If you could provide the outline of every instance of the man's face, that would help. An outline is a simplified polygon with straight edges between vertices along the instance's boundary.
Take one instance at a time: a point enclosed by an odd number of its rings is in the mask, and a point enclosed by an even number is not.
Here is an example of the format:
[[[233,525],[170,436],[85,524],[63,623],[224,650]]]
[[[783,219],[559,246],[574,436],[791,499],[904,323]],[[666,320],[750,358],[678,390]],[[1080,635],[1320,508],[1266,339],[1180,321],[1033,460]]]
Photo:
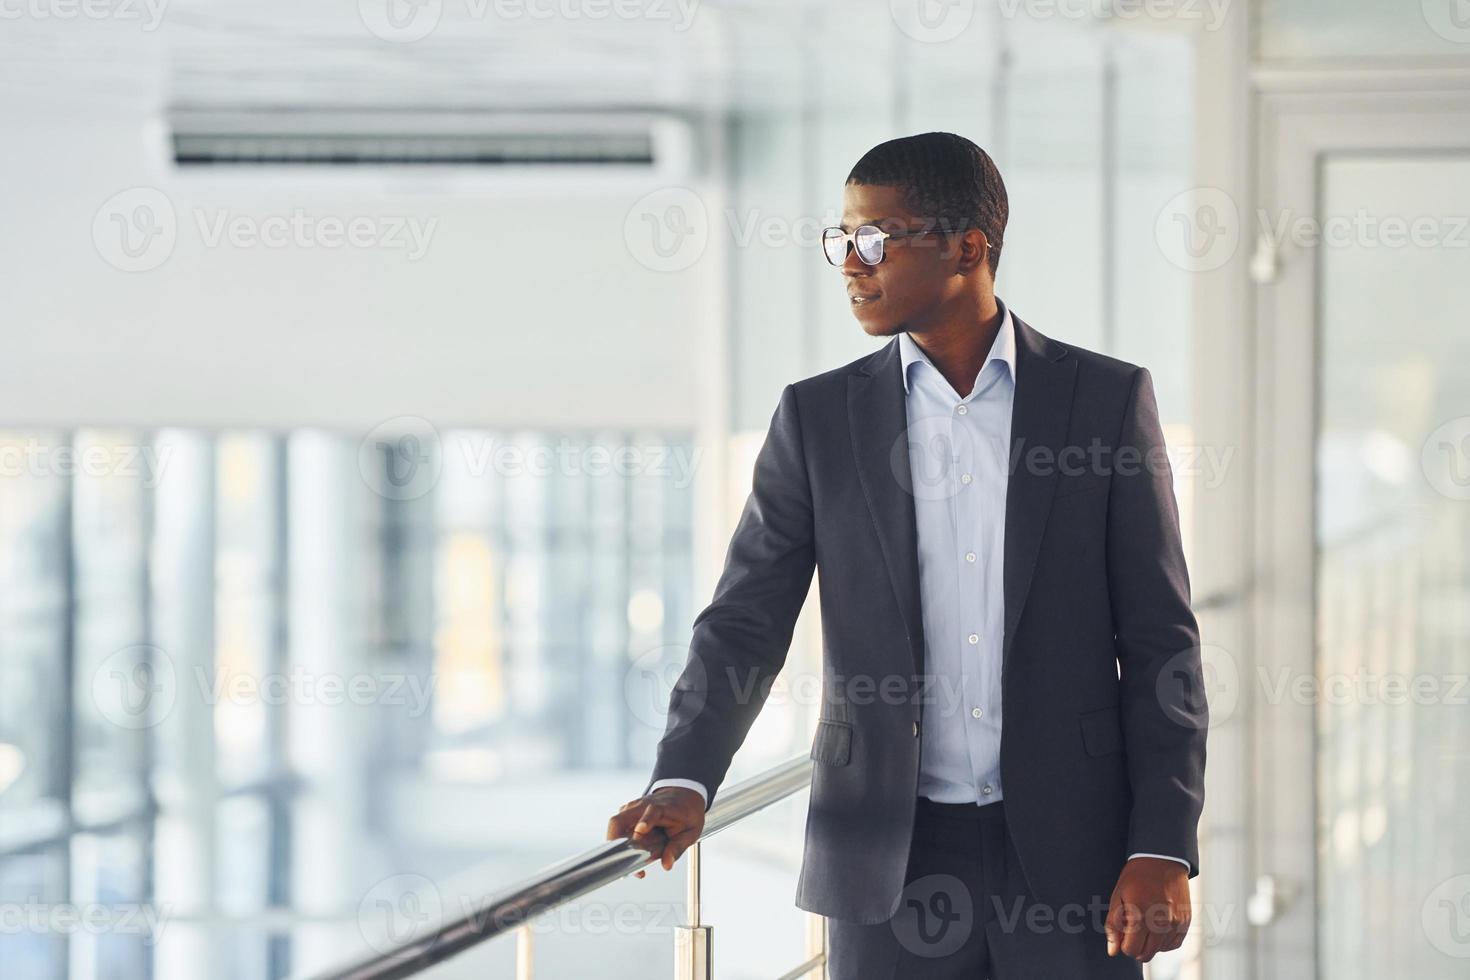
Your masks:
[[[975,248],[983,248],[983,234],[974,231],[961,235],[934,234],[885,240],[883,261],[871,267],[862,261],[851,246],[841,268],[854,315],[869,336],[892,336],[907,329],[920,332],[927,327],[935,310],[947,299],[958,293],[964,283],[958,274],[963,256],[970,253],[973,266]],[[864,224],[874,224],[886,231],[944,227],[932,217],[915,214],[904,204],[902,188],[893,186],[848,184],[844,187],[842,229],[849,232]]]

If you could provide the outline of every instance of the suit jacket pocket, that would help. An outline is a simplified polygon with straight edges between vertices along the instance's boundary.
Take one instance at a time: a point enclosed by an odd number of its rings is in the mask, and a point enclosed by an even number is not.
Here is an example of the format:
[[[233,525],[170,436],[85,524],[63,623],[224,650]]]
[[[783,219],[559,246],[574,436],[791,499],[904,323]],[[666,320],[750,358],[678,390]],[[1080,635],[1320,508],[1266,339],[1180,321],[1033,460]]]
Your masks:
[[[851,722],[829,719],[820,719],[810,753],[812,759],[832,766],[844,766],[849,763],[853,728]]]
[[[1079,719],[1084,747],[1087,753],[1092,756],[1103,756],[1120,751],[1122,747],[1122,737],[1118,705],[1111,705],[1103,708],[1080,713]]]

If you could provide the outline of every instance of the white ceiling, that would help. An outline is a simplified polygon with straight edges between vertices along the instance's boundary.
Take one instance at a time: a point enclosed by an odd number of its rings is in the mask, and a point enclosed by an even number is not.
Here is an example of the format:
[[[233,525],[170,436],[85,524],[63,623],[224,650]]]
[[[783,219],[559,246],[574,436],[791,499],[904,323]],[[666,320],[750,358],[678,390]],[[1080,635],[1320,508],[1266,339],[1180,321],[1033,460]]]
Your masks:
[[[802,5],[788,0],[17,0],[24,15],[0,21],[0,76],[8,103],[80,110],[157,109],[163,105],[512,107],[554,105],[574,107],[623,105],[716,108],[737,103],[790,100],[800,76],[800,37],[823,45],[833,40],[833,26],[864,17],[830,17],[839,0]],[[388,2],[427,18],[434,28],[420,40],[403,40],[382,17]],[[616,9],[631,2],[650,12],[647,16],[510,17],[496,10]],[[78,13],[83,4],[105,5],[107,16],[87,17]],[[800,31],[802,16],[824,22],[820,30]],[[867,5],[863,0],[847,0],[846,13]]]
[[[69,114],[155,112],[167,105],[475,108],[624,106],[705,109],[798,104],[804,93],[817,93],[824,107],[845,98],[859,108],[875,84],[896,69],[920,73],[926,85],[947,77],[966,85],[997,58],[1003,36],[1017,43],[1034,26],[1001,16],[998,0],[956,0],[942,7],[965,28],[952,38],[913,40],[911,7],[929,0],[15,0],[6,10],[23,12],[0,21],[0,80],[7,98],[0,114],[28,108]],[[1043,26],[1048,42],[1023,45],[1030,65],[1047,60],[1058,36],[1091,26],[1055,17]],[[385,17],[391,2],[410,28],[396,33]],[[412,27],[426,24],[433,28],[414,41]],[[644,16],[615,16],[631,6]],[[565,10],[575,15],[530,16]]]

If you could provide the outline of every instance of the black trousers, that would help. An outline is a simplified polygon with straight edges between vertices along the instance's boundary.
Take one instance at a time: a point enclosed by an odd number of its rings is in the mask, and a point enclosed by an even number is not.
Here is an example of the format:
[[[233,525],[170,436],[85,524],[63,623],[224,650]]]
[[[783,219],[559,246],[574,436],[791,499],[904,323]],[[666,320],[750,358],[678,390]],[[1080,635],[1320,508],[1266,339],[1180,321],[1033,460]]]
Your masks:
[[[887,922],[866,924],[827,918],[830,980],[1140,980],[1142,964],[1124,954],[1108,957],[1103,926],[1108,895],[1059,909],[1043,907],[1029,892],[1007,828],[1003,801],[985,805],[937,803],[922,796],[916,799],[916,812],[905,885],[897,910]]]

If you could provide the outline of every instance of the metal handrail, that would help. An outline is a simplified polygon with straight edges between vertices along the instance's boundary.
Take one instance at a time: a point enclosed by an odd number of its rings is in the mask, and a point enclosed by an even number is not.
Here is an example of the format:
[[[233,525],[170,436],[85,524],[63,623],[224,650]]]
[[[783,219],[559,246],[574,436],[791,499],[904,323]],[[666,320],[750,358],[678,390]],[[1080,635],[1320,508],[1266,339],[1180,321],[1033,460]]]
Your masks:
[[[529,921],[657,861],[654,855],[625,838],[605,843],[545,869],[502,892],[488,897],[473,911],[442,924],[432,932],[379,955],[375,955],[315,975],[312,980],[396,980],[420,972],[477,945],[515,929],[524,940],[529,940]],[[707,813],[700,839],[686,852],[690,860],[690,928],[700,929],[698,919],[698,844],[733,824],[810,785],[813,765],[809,756],[799,756],[726,789]],[[825,955],[819,952],[804,964],[805,970],[787,976],[801,976],[825,962]],[[528,941],[518,954],[528,974],[530,953]]]

